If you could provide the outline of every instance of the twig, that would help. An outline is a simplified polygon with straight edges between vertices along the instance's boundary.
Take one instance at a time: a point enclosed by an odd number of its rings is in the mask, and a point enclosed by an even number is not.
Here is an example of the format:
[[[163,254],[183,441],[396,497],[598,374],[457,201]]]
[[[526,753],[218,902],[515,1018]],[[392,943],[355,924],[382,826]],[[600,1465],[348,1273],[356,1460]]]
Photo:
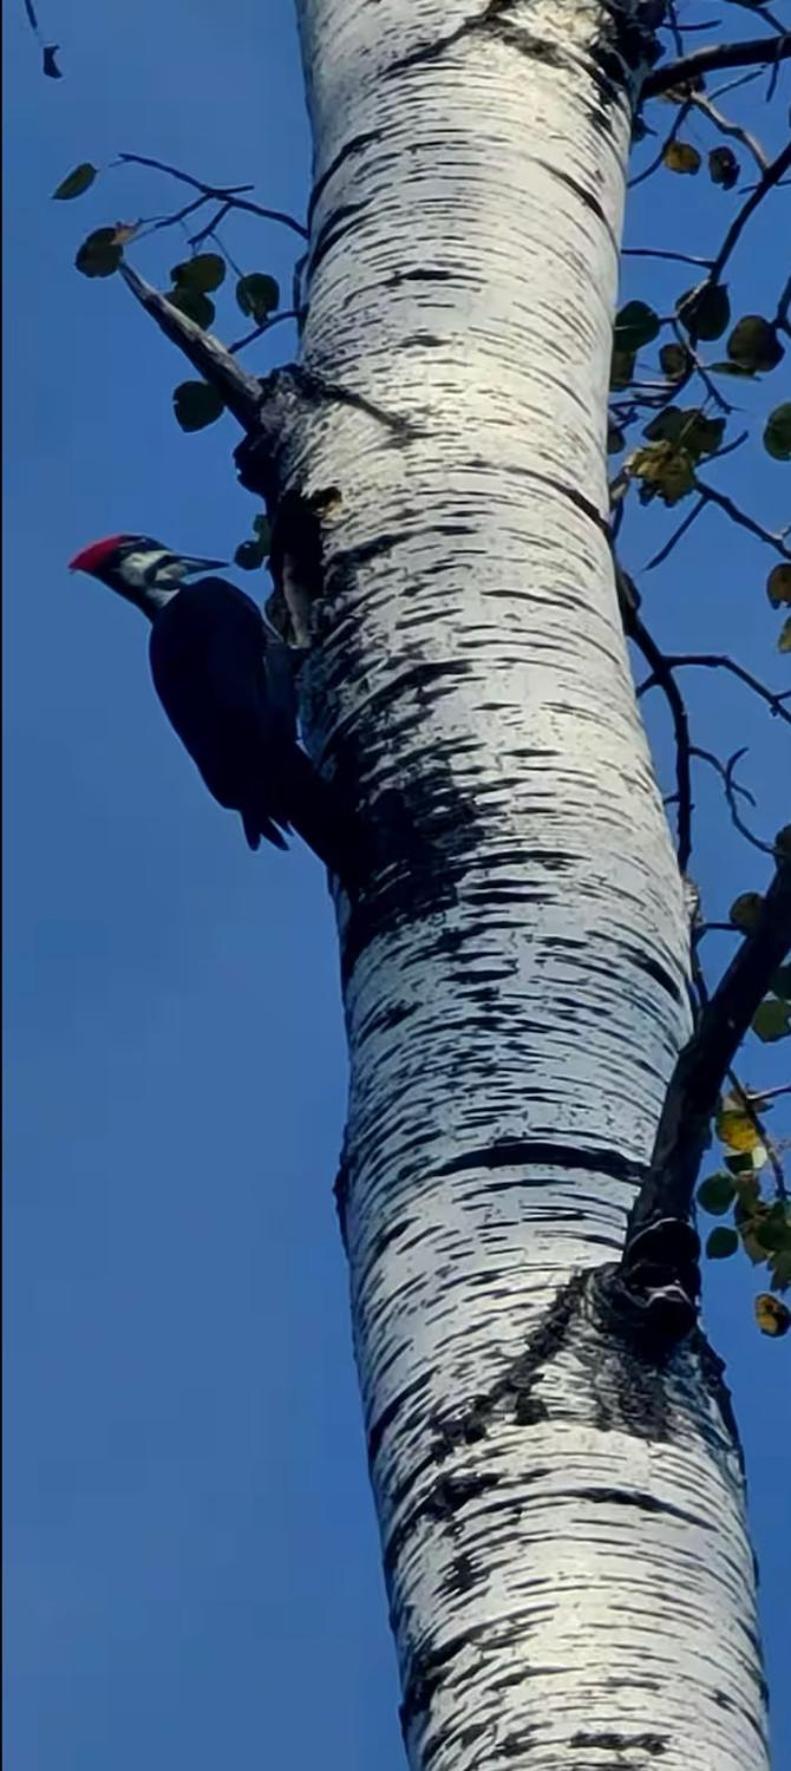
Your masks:
[[[758,838],[743,821],[736,802],[736,793],[743,790],[737,788],[733,781],[733,772],[737,764],[747,753],[747,747],[742,747],[734,753],[725,766],[723,777],[724,787],[732,822],[739,833],[754,847],[760,851],[771,855],[775,854],[775,845]]]
[[[701,1014],[698,1027],[678,1058],[666,1095],[649,1169],[631,1213],[622,1265],[628,1265],[629,1246],[637,1234],[656,1221],[671,1218],[684,1224],[690,1216],[696,1179],[708,1141],[710,1124],[724,1079],[776,971],[791,948],[791,858],[778,856],[775,876],[763,900],[754,928],[747,934]]]
[[[755,1091],[755,1096],[750,1098],[757,1098],[762,1104],[770,1103],[775,1099],[786,1095],[791,1094],[791,1083],[777,1085],[772,1088]]]
[[[727,232],[710,271],[709,281],[712,286],[717,283],[736,245],[747,222],[765,196],[784,176],[791,166],[791,141],[766,168],[761,178],[748,196]],[[791,33],[784,41],[787,45],[786,54],[791,54]]]
[[[308,229],[289,214],[262,206],[239,194],[254,189],[253,185],[245,185],[226,187],[208,184],[168,164],[147,156],[122,152],[118,157],[120,162],[141,165],[164,173],[202,193],[204,198],[222,203],[228,202],[232,208],[255,214],[260,218],[277,222],[287,227],[299,235],[303,240],[308,240]]]
[[[755,807],[756,801],[750,790],[732,780],[727,767],[715,753],[693,745],[690,751],[691,756],[707,763],[714,768],[723,780],[728,782],[730,792],[740,794],[751,806]],[[723,925],[707,924],[709,928],[720,926],[735,929],[737,925],[729,924]]]
[[[775,331],[782,330],[791,336],[791,325],[789,321],[789,312],[791,308],[791,275],[788,280],[781,295],[773,324]]]
[[[644,182],[655,173],[663,162],[666,152],[676,138],[688,115],[691,107],[690,101],[686,100],[680,107],[666,136],[657,154],[645,169],[628,181],[628,189],[634,189]]]
[[[698,93],[693,93],[690,102],[709,119],[722,135],[738,140],[752,156],[762,173],[767,170],[769,163],[767,156],[760,144],[752,134],[741,126],[731,122],[715,107],[710,98]]]
[[[684,699],[663,653],[644,623],[638,611],[638,595],[632,581],[615,559],[616,579],[625,631],[639,649],[652,671],[654,679],[665,695],[673,724],[676,756],[677,810],[677,856],[680,873],[686,874],[692,847],[692,798],[690,762],[691,746],[687,711]]]
[[[785,541],[785,535],[788,531],[774,533],[766,529],[745,513],[725,494],[695,476],[695,488],[705,501],[713,503],[723,510],[736,523],[778,551],[783,558],[791,560],[791,549]]]
[[[642,88],[642,97],[646,99],[654,98],[672,89],[685,87],[709,73],[722,68],[772,65],[791,56],[791,34],[785,34],[772,39],[762,38],[708,46],[676,61],[654,69],[647,75]]]
[[[721,668],[735,675],[768,704],[772,713],[791,725],[791,713],[783,703],[791,698],[791,691],[774,692],[769,689],[741,665],[725,655],[693,654],[669,655],[664,660],[671,670],[688,667]],[[653,674],[640,687],[637,694],[640,696],[656,685],[656,678]]]
[[[670,250],[645,248],[624,248],[621,256],[649,257],[687,263],[706,268],[710,268],[713,263],[712,259],[698,257],[684,253]]]
[[[294,309],[280,311],[275,315],[263,322],[245,336],[231,344],[227,347],[229,354],[234,355],[241,351],[279,323],[289,320],[297,320],[299,316]]]
[[[643,570],[653,570],[665,562],[683,536],[690,528],[705,507],[705,501],[702,497],[693,507],[665,544],[647,563]]]
[[[198,233],[190,237],[189,242],[190,247],[194,248],[213,235],[232,208],[232,203],[228,199]]]

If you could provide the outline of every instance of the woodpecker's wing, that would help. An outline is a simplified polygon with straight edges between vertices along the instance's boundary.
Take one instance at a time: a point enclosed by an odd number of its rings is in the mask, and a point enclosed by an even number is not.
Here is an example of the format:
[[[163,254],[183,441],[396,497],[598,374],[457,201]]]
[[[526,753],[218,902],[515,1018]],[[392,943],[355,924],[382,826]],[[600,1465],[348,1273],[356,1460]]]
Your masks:
[[[168,717],[197,766],[209,790],[220,803],[241,813],[249,843],[256,847],[258,834],[284,847],[278,826],[288,828],[289,820],[283,768],[284,758],[295,743],[296,724],[293,707],[280,684],[280,670],[271,683],[265,661],[266,636],[262,618],[254,602],[243,591],[219,578],[207,578],[179,591],[157,614],[151,631],[150,660],[155,687]]]

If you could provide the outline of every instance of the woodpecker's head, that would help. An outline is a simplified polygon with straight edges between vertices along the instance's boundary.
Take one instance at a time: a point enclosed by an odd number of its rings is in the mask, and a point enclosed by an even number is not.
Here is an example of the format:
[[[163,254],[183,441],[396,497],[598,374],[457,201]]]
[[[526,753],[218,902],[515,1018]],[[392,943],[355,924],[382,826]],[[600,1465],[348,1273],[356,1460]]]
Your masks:
[[[69,563],[70,571],[81,571],[93,576],[136,605],[151,618],[174,596],[189,577],[227,563],[222,561],[178,555],[148,536],[123,534],[96,541],[75,555]]]

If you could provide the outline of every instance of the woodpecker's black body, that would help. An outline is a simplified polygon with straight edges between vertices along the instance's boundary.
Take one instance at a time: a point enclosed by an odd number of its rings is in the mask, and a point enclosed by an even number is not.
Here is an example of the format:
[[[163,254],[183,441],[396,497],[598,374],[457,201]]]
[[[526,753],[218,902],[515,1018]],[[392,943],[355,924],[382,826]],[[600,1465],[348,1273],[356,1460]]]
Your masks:
[[[289,827],[289,784],[296,747],[296,723],[292,697],[283,705],[283,682],[273,684],[268,669],[266,634],[259,610],[245,593],[219,578],[210,576],[180,590],[154,616],[148,650],[155,688],[173,726],[197,766],[207,787],[221,805],[240,812],[249,845],[257,849],[262,836],[281,848],[286,846],[280,831]],[[307,770],[312,773],[308,759],[299,752]]]
[[[350,819],[338,806],[333,790],[319,775],[298,742],[292,659],[288,649],[271,633],[255,603],[237,587],[213,575],[185,585],[184,579],[202,567],[220,564],[176,556],[148,537],[118,536],[93,545],[72,560],[72,568],[90,572],[142,609],[152,621],[149,652],[154,685],[164,709],[212,795],[225,807],[239,812],[250,848],[257,849],[262,837],[281,849],[287,847],[282,831],[294,828],[334,872],[346,881],[356,872],[354,834]]]

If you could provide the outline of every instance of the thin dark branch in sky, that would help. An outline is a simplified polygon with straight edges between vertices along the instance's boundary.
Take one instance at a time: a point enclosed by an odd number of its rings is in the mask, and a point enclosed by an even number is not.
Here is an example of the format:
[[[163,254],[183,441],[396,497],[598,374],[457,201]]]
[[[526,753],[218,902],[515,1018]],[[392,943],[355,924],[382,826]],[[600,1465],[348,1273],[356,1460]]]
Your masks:
[[[119,161],[124,164],[135,164],[159,171],[187,185],[201,193],[203,199],[213,199],[232,208],[251,213],[262,219],[278,222],[296,233],[303,239],[308,239],[308,229],[292,216],[279,210],[269,208],[249,200],[242,194],[255,188],[250,184],[231,186],[217,186],[204,182],[185,172],[155,158],[134,153],[119,153]]]
[[[791,713],[784,703],[791,698],[791,691],[774,692],[737,662],[726,655],[714,654],[667,654],[664,661],[671,670],[689,667],[722,669],[733,674],[769,705],[771,712],[791,724]],[[641,696],[656,684],[655,673],[640,686],[637,696]]]
[[[716,284],[734,249],[749,218],[771,189],[780,182],[791,167],[791,140],[777,157],[766,167],[762,177],[752,190],[727,232],[722,245],[714,261],[710,274],[710,283]],[[789,55],[791,53],[791,34],[787,39]]]
[[[45,43],[43,37],[35,10],[31,0],[23,0],[24,7],[31,29],[37,40],[42,50],[42,68],[45,75],[51,78],[62,78],[62,71],[57,67],[56,58],[59,45]]]
[[[700,481],[696,475],[695,486],[705,501],[715,504],[720,508],[736,523],[778,551],[784,559],[791,559],[791,549],[785,539],[786,531],[776,533],[766,529],[738,507],[730,497],[705,482]]]

